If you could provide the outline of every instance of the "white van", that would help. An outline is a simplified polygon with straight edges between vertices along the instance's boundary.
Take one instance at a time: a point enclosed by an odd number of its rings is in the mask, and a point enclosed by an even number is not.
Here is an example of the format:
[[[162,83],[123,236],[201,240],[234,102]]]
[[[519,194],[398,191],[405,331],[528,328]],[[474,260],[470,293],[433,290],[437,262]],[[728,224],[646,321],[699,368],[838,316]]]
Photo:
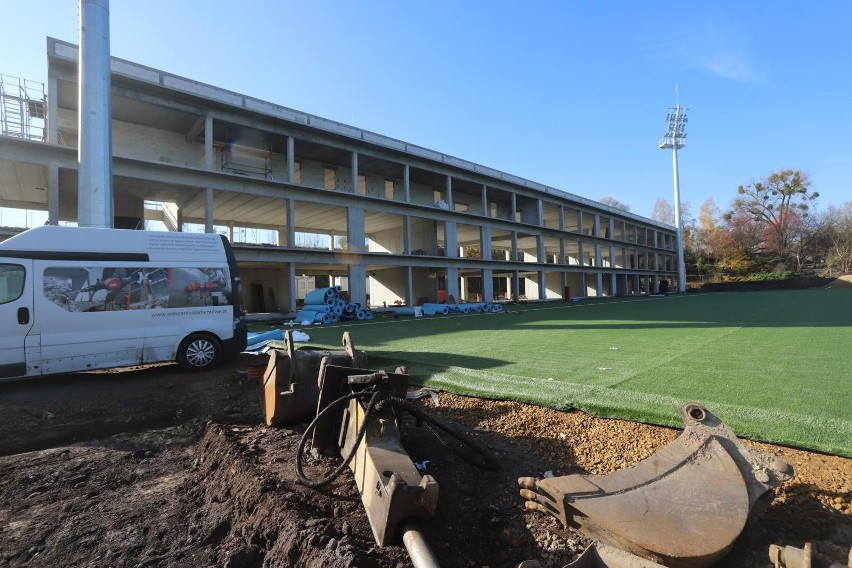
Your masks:
[[[0,379],[34,376],[175,360],[185,368],[201,372],[215,365],[224,356],[237,353],[246,348],[246,324],[240,301],[240,283],[235,258],[227,239],[217,234],[180,233],[50,226],[42,226],[17,234],[0,245]]]

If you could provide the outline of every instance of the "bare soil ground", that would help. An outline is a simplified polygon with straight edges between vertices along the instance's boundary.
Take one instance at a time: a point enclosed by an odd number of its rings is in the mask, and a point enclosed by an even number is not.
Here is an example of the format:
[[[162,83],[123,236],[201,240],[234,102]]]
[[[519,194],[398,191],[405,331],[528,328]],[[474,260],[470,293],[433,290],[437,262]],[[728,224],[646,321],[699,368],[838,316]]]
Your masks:
[[[852,288],[852,275],[843,275],[830,283],[827,287],[832,288]]]
[[[293,467],[295,450],[306,425],[277,429],[263,428],[255,382],[238,377],[232,366],[197,375],[184,374],[174,364],[153,367],[52,377],[28,382],[0,383],[0,566],[219,566],[398,567],[411,566],[402,546],[377,547],[351,475],[347,472],[326,488],[312,490],[297,484]],[[439,409],[428,400],[421,403],[430,413],[458,427],[491,451],[500,465],[499,471],[481,472],[446,451],[425,431],[406,421],[403,426],[406,446],[415,461],[430,460],[428,471],[441,485],[436,519],[423,529],[443,567],[513,566],[522,560],[537,559],[545,566],[565,566],[588,541],[544,515],[525,511],[515,483],[518,476],[587,472],[601,475],[629,466],[663,447],[678,434],[674,430],[615,420],[600,420],[579,412],[557,412],[523,404],[441,395]],[[756,444],[792,462],[797,475],[778,489],[769,510],[746,530],[722,566],[737,568],[770,566],[767,553],[770,542],[801,547],[808,540],[826,557],[844,564],[852,542],[852,460],[786,448]]]

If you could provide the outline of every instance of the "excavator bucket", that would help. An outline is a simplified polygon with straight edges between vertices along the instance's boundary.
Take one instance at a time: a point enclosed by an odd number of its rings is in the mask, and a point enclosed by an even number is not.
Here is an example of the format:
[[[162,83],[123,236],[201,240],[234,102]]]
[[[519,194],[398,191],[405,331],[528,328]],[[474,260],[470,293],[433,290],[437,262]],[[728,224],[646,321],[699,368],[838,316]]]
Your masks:
[[[367,362],[366,352],[356,349],[348,331],[343,334],[343,350],[295,349],[291,330],[285,332],[285,348],[273,350],[259,386],[260,406],[264,413],[266,424],[272,426],[284,426],[311,419],[315,416],[320,391],[318,382],[321,363],[325,358],[332,364],[346,366],[365,367]]]
[[[574,475],[543,479],[524,477],[518,479],[527,508],[552,514],[565,526],[575,526],[592,538],[642,558],[674,568],[699,568],[715,564],[729,551],[745,526],[751,513],[770,501],[761,499],[767,491],[792,477],[792,467],[779,457],[745,446],[728,427],[709,411],[696,404],[688,404],[680,408],[686,427],[677,439],[664,449],[632,467],[604,476]]]

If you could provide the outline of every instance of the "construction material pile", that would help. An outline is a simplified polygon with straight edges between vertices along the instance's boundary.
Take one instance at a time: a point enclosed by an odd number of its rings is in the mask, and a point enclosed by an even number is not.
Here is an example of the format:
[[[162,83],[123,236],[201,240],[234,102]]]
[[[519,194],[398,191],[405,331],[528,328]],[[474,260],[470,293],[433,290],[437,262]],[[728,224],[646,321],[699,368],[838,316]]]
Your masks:
[[[415,307],[403,307],[395,310],[396,315],[401,315],[418,316],[418,314],[431,316],[436,315],[447,315],[451,313],[469,314],[472,313],[498,313],[504,311],[503,305],[499,303],[471,303],[449,304],[426,303],[421,306]]]
[[[336,323],[340,321],[355,320],[361,321],[374,319],[373,313],[356,302],[349,302],[343,297],[341,286],[315,289],[306,295],[302,309],[296,314],[295,321],[299,323]]]

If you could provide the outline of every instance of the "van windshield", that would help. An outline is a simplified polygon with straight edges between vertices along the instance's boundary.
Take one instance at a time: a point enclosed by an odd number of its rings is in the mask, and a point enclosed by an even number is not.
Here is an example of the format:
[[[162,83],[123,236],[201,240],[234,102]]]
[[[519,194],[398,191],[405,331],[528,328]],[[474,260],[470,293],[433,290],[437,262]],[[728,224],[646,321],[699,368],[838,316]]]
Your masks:
[[[25,270],[23,266],[15,264],[0,264],[0,304],[9,303],[19,298],[23,291],[25,276]]]

